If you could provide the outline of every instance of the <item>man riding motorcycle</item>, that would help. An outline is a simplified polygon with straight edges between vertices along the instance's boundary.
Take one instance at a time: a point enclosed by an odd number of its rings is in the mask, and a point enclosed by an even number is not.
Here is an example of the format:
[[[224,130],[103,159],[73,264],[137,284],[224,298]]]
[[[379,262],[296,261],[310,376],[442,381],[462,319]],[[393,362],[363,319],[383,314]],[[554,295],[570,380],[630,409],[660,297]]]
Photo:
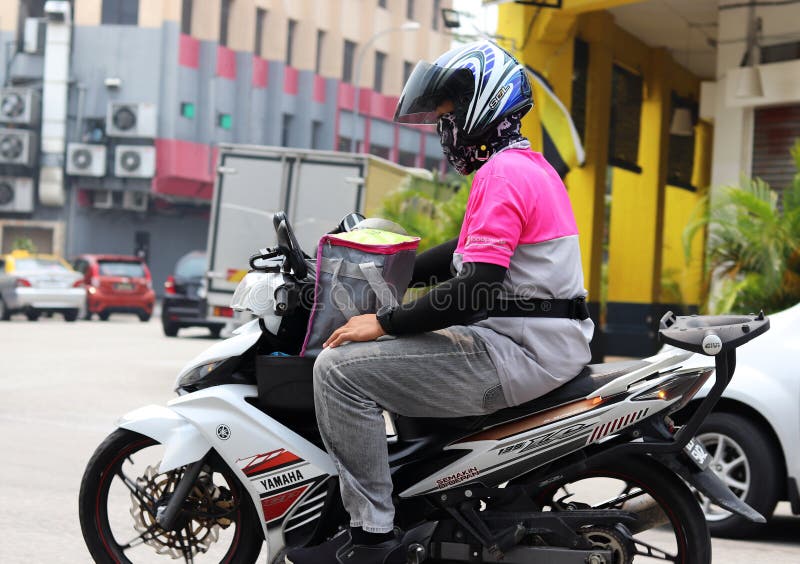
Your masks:
[[[486,414],[536,398],[572,379],[590,359],[589,344],[594,329],[586,308],[577,229],[567,192],[557,173],[520,133],[521,119],[533,105],[530,85],[524,68],[508,53],[487,40],[449,50],[433,63],[420,62],[407,81],[395,112],[395,122],[436,124],[445,157],[461,175],[475,174],[459,237],[418,256],[411,285],[435,287],[427,294],[411,303],[352,318],[329,338],[314,367],[315,406],[322,438],[339,471],[342,500],[350,516],[350,531],[317,546],[290,551],[285,558],[289,564],[333,563],[382,564],[405,562],[405,552],[394,532],[394,516],[383,410],[411,417],[454,417]]]

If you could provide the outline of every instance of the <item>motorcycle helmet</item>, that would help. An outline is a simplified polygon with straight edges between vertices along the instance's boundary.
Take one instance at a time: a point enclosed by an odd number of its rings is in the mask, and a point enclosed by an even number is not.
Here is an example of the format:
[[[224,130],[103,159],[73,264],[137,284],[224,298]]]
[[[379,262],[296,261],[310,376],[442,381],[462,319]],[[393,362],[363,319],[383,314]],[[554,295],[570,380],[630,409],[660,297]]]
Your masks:
[[[395,112],[394,121],[402,123],[421,124],[436,124],[438,117],[436,110],[445,100],[451,100],[455,107],[454,113],[459,127],[467,138],[478,139],[495,123],[505,116],[518,112],[525,114],[533,105],[530,83],[525,68],[507,52],[492,42],[483,40],[452,49],[439,57],[432,63],[422,61],[417,64],[405,85]]]

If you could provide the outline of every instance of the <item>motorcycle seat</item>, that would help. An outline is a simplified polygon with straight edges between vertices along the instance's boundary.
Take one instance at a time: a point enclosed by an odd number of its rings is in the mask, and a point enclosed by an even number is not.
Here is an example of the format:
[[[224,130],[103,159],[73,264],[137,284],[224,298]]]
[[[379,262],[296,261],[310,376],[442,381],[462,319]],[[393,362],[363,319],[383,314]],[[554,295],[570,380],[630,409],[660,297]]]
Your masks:
[[[434,429],[445,427],[449,430],[476,431],[524,417],[567,403],[585,398],[604,385],[617,378],[648,365],[648,362],[641,360],[631,360],[585,366],[577,376],[549,393],[522,404],[504,409],[488,415],[472,416],[456,418],[414,418],[395,416],[395,425],[399,440],[422,436]]]

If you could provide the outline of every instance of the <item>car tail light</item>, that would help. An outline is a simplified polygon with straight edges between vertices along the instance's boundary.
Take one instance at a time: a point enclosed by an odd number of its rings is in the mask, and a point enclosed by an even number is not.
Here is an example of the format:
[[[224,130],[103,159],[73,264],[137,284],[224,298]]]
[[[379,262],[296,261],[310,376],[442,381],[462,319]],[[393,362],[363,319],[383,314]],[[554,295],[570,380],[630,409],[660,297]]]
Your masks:
[[[21,278],[17,278],[15,286],[18,287],[30,287],[32,286],[30,282],[26,279]]]
[[[215,306],[213,309],[213,315],[217,317],[221,317],[232,318],[233,316],[233,309],[229,307],[225,307]]]
[[[82,279],[78,279],[80,280],[75,281],[73,285],[74,288],[81,288],[85,286],[84,280]]]
[[[173,275],[169,275],[164,283],[165,293],[169,295],[176,295],[175,280]]]

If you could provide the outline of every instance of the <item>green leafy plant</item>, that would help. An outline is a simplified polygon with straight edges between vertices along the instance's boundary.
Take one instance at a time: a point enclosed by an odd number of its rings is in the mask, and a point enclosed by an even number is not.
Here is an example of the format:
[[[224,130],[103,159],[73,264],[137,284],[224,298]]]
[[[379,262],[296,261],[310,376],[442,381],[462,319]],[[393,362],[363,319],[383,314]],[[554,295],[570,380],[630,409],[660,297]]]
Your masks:
[[[32,239],[27,237],[19,237],[14,240],[12,244],[12,250],[21,250],[26,251],[30,253],[37,253],[37,248]]]
[[[420,252],[458,236],[466,208],[472,177],[466,178],[453,182],[435,176],[430,180],[412,176],[400,190],[392,193],[384,200],[381,216],[402,225],[410,234],[421,237]]]
[[[797,141],[792,151],[798,170],[791,185],[780,192],[774,191],[764,180],[743,178],[739,187],[724,187],[710,207],[707,200],[700,203],[700,209],[705,209],[687,227],[683,235],[685,256],[689,259],[691,240],[704,228],[708,227],[708,242],[706,250],[706,284],[714,287],[707,304],[707,310],[712,313],[732,312],[747,313],[763,309],[769,312],[779,311],[800,302],[800,141]]]

